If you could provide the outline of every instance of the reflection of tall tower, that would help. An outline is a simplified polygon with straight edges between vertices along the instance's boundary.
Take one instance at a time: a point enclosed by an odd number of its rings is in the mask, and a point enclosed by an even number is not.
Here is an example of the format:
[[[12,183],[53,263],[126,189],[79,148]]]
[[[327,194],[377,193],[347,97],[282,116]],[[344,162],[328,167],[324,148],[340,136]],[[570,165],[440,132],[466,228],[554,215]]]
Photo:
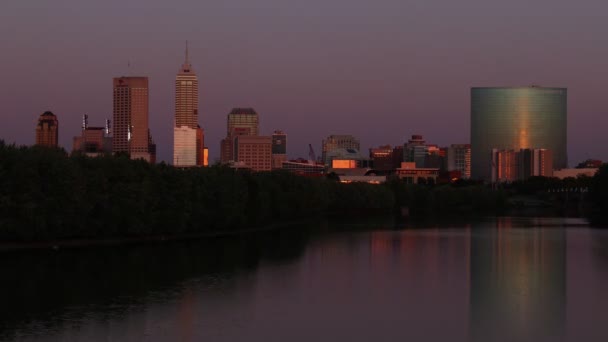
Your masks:
[[[51,147],[58,147],[58,121],[56,116],[50,111],[47,111],[40,115],[36,128],[36,145]]]
[[[189,59],[188,45],[186,44],[185,60],[176,77],[175,86],[175,114],[174,137],[173,164],[176,166],[193,166],[198,165],[201,160],[200,156],[202,148],[202,130],[198,125],[198,79],[192,68]]]
[[[533,228],[515,229],[517,225],[526,222],[515,222],[510,218],[498,218],[496,230],[485,227],[481,236],[473,236],[471,240],[470,309],[470,332],[474,341],[537,341],[539,337],[548,340],[555,340],[564,334],[566,295],[566,247],[564,230],[553,230]]]
[[[114,153],[128,153],[132,159],[144,159],[148,161],[154,161],[153,153],[150,153],[151,139],[149,128],[148,105],[148,77],[121,77],[113,79],[113,116],[114,126],[113,147],[112,149]]]

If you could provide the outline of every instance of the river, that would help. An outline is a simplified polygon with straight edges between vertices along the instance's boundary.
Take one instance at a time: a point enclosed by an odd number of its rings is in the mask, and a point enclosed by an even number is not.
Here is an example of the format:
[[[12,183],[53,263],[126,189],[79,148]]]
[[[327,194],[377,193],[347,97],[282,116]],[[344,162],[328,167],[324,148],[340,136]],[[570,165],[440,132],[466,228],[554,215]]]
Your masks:
[[[448,224],[406,224],[389,221],[337,222],[194,241],[106,247],[10,252],[0,254],[2,289],[0,296],[0,340],[9,341],[608,341],[608,230],[589,229],[580,219],[503,217]]]

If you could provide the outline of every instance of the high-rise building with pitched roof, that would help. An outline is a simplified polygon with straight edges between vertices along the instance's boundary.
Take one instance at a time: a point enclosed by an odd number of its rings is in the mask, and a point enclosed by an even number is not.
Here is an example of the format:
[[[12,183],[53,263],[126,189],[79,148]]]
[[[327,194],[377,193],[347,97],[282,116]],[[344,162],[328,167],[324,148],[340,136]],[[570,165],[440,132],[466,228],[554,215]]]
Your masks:
[[[36,145],[51,147],[58,147],[58,121],[56,116],[50,111],[47,111],[42,114],[39,117],[36,128]]]

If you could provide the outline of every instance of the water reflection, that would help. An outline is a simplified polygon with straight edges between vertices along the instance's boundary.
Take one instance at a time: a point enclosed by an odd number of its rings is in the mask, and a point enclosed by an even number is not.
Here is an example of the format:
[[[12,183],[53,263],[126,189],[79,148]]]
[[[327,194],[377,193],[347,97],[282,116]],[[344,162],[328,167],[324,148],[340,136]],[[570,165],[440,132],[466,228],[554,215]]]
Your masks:
[[[393,225],[365,223],[371,230],[361,229],[361,224],[332,224],[313,230],[306,228],[205,241],[81,250],[10,254],[0,255],[0,266],[6,279],[0,299],[0,340],[31,341],[317,341],[527,341],[608,341],[608,296],[604,293],[608,285],[608,233],[577,227],[563,228],[564,219],[519,219],[503,218],[468,224],[403,227],[396,229]]]
[[[220,295],[235,293],[251,293],[250,283],[233,275],[238,274],[246,275],[255,271],[262,261],[272,264],[290,263],[300,257],[309,237],[304,231],[259,233],[237,237],[218,238],[211,241],[202,241],[132,246],[52,251],[31,251],[16,253],[7,253],[0,255],[0,267],[4,279],[0,296],[0,340],[13,338],[18,340],[33,333],[42,337],[69,328],[77,328],[89,316],[94,316],[102,328],[111,328],[106,324],[117,317],[132,316],[150,303],[179,302],[178,320],[184,329],[188,326],[188,312],[192,311],[192,286],[201,286]],[[137,319],[126,321],[144,332],[143,326],[138,327]]]
[[[531,227],[524,228],[520,225],[530,222],[515,222],[510,218],[499,218],[494,229],[484,226],[475,228],[483,229],[483,234],[474,234],[471,240],[471,285],[470,289],[471,303],[471,333],[474,339],[480,341],[494,340],[509,341],[554,341],[564,337],[566,293],[566,258],[565,229],[546,229]]]

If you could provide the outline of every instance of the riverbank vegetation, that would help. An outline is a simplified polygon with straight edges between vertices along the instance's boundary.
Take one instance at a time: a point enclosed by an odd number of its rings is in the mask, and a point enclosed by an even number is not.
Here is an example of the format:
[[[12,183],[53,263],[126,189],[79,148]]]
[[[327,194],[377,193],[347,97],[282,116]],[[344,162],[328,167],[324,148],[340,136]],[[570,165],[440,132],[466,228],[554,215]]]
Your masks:
[[[603,164],[593,178],[590,187],[590,196],[591,208],[589,216],[592,223],[606,227],[608,224],[608,164]]]
[[[500,214],[508,208],[512,190],[498,190],[478,183],[470,182],[442,185],[409,185],[395,178],[382,185],[358,183],[343,184],[330,179],[301,177],[284,171],[254,173],[217,166],[205,168],[178,169],[163,163],[155,165],[121,156],[90,158],[78,155],[68,156],[63,150],[38,147],[18,147],[0,142],[0,241],[34,241],[59,239],[102,238],[209,233],[230,231],[276,223],[333,215],[360,215],[401,213],[404,207],[413,216],[460,214]]]

